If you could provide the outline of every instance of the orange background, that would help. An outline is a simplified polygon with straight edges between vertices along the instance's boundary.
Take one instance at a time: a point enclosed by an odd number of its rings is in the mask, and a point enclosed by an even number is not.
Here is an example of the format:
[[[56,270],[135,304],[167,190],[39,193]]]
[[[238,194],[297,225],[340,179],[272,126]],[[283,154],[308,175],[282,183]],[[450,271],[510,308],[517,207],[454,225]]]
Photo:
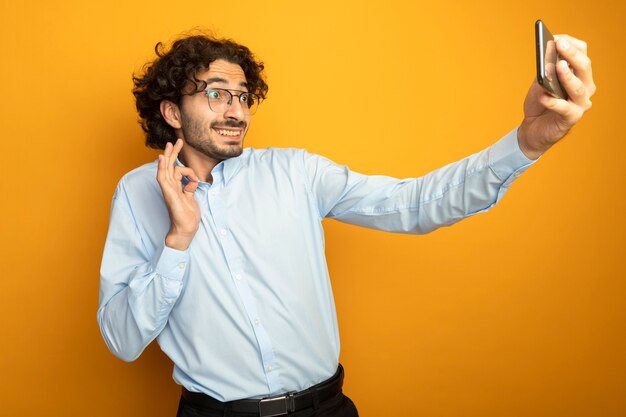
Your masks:
[[[96,320],[100,260],[114,186],[125,172],[156,157],[156,152],[144,148],[131,93],[131,74],[153,57],[153,45],[195,27],[204,27],[248,45],[266,63],[270,94],[253,121],[247,146],[304,147],[364,173],[415,177],[486,147],[520,122],[523,98],[535,74],[533,21],[541,16],[554,33],[568,32],[588,41],[598,88],[593,108],[567,138],[516,182],[504,200],[492,211],[426,236],[391,235],[326,221],[328,259],[338,307],[348,394],[356,401],[362,416],[626,416],[625,197],[623,105],[626,31],[623,24],[626,8],[621,1],[365,1],[280,2],[138,1],[30,1],[18,6],[16,1],[2,0],[0,12],[3,148],[1,187],[0,415],[65,416],[175,416],[179,390],[171,378],[171,364],[154,344],[135,362],[127,365],[110,354],[101,338]]]

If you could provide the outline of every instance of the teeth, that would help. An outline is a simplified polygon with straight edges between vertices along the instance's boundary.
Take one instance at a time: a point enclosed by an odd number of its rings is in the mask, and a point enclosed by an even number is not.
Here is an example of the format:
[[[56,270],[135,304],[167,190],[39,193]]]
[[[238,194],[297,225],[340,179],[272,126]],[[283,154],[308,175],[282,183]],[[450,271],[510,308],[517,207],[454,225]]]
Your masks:
[[[239,136],[240,131],[222,130],[217,130],[217,131],[220,135],[229,136]]]

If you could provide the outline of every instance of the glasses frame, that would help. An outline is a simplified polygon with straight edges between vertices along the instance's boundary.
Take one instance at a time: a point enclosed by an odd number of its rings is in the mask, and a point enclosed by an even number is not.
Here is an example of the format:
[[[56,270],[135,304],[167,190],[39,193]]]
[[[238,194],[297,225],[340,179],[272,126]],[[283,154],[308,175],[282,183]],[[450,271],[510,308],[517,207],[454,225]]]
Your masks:
[[[229,94],[230,97],[228,101],[226,109],[223,112],[227,111],[232,105],[234,96],[238,98],[237,99],[242,106],[243,109],[249,111],[250,115],[254,115],[257,111],[262,101],[261,97],[254,93],[249,92],[241,90],[233,90],[222,88],[213,87],[209,87],[203,91],[206,96],[209,107],[213,112],[220,113],[211,107],[211,100],[208,94],[212,91],[223,91]],[[241,96],[247,96],[252,98],[257,103],[253,111],[247,104],[241,102]],[[234,92],[238,93],[240,94],[234,94]]]

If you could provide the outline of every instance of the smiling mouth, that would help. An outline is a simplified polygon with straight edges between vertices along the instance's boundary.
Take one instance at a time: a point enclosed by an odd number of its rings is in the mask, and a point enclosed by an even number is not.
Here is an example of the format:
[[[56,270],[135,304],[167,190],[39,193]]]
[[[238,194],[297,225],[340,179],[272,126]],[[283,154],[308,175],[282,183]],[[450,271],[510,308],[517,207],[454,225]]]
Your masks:
[[[243,130],[241,129],[231,129],[217,128],[212,129],[220,135],[220,136],[231,139],[237,139],[241,137]]]

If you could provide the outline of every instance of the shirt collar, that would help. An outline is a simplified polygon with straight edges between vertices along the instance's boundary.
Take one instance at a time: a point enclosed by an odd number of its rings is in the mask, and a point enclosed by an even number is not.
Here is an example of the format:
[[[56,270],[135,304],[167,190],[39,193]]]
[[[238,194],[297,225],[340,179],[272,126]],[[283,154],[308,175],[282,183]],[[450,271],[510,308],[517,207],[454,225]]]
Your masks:
[[[223,165],[223,169],[224,183],[226,186],[229,182],[237,173],[243,165],[245,160],[246,160],[249,152],[249,147],[243,150],[242,154],[237,157],[231,158],[221,162]]]

